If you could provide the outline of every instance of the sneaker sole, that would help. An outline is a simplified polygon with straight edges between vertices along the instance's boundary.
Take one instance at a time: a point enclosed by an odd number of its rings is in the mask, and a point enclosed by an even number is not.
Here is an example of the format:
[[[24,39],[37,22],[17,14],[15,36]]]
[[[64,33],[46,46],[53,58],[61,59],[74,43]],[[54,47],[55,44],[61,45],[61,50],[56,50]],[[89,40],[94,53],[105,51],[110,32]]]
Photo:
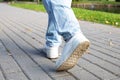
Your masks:
[[[73,68],[77,63],[79,59],[84,53],[84,51],[85,53],[88,48],[90,44],[88,41],[86,41],[84,42],[79,44],[70,56],[71,57],[67,57],[69,58],[64,62],[63,63],[61,66],[56,69],[56,71],[63,71]]]

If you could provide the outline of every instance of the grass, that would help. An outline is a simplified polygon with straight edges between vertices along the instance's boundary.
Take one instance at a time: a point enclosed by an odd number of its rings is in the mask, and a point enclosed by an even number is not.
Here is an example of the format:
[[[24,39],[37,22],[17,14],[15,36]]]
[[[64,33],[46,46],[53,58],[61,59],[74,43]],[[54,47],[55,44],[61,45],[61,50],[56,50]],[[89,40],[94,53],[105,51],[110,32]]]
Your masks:
[[[81,1],[77,2],[72,2],[78,4],[84,4],[82,3],[87,4],[101,4],[105,5],[110,4],[115,5],[113,4],[117,5],[115,4],[120,4],[120,2],[110,1]]]
[[[75,14],[78,19],[85,20],[89,21],[94,22],[105,24],[113,25],[117,27],[120,27],[120,14],[109,13],[105,12],[95,11],[87,10],[83,9],[73,8],[73,10]]]
[[[22,8],[33,10],[38,11],[46,12],[46,11],[43,5],[41,3],[40,5],[33,3],[34,4],[30,3],[14,3],[10,4],[10,5]]]
[[[77,8],[73,8],[73,10],[76,16],[79,20],[84,20],[94,22],[105,24],[114,25],[112,26],[120,27],[120,14],[108,13],[106,12],[94,11],[83,9]],[[43,5],[41,3],[40,5],[34,4],[29,4],[19,3],[10,4],[13,6],[24,8],[33,10],[38,11],[46,12]]]

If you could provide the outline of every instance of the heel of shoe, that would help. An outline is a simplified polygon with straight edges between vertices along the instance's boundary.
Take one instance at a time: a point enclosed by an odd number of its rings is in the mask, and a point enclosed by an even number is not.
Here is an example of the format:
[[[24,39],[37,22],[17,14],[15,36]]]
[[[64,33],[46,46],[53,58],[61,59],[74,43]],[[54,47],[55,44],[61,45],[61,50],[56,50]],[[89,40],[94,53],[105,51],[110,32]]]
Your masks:
[[[47,57],[51,59],[54,58],[58,58],[59,56],[58,52],[58,48],[56,47],[50,47],[52,48],[47,48]]]

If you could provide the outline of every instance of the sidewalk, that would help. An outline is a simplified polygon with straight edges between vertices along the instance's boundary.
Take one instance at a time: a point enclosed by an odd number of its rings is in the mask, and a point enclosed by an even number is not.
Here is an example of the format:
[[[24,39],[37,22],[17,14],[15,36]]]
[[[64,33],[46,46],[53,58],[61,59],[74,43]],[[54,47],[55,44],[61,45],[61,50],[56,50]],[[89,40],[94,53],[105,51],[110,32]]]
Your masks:
[[[90,54],[86,54],[82,56],[78,63],[73,69],[63,72],[56,72],[54,68],[55,66],[55,60],[51,60],[46,58],[44,53],[40,49],[44,46],[45,40],[45,33],[47,26],[47,15],[46,13],[38,12],[33,11],[19,8],[12,7],[4,3],[0,3],[0,80],[120,80],[120,30],[119,28],[115,28],[111,26],[93,23],[84,21],[80,21],[81,28],[84,34],[90,39],[91,43],[91,45],[89,51]]]

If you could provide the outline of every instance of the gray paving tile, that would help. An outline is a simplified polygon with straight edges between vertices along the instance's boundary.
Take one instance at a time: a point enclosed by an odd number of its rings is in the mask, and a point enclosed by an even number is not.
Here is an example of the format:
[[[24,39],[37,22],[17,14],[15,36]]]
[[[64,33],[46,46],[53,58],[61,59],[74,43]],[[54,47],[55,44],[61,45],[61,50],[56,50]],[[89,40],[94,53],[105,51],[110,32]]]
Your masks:
[[[28,80],[28,79],[22,71],[19,66],[20,65],[17,65],[16,61],[11,57],[11,53],[10,53],[7,51],[6,50],[4,46],[2,44],[0,47],[0,63],[2,70],[4,74],[5,77],[6,75],[6,79],[11,80],[9,79],[19,80],[23,79],[21,80]],[[2,79],[2,78],[1,77],[1,79]]]
[[[1,80],[5,80],[5,76],[4,78],[3,73],[1,69],[0,70],[0,78]]]

